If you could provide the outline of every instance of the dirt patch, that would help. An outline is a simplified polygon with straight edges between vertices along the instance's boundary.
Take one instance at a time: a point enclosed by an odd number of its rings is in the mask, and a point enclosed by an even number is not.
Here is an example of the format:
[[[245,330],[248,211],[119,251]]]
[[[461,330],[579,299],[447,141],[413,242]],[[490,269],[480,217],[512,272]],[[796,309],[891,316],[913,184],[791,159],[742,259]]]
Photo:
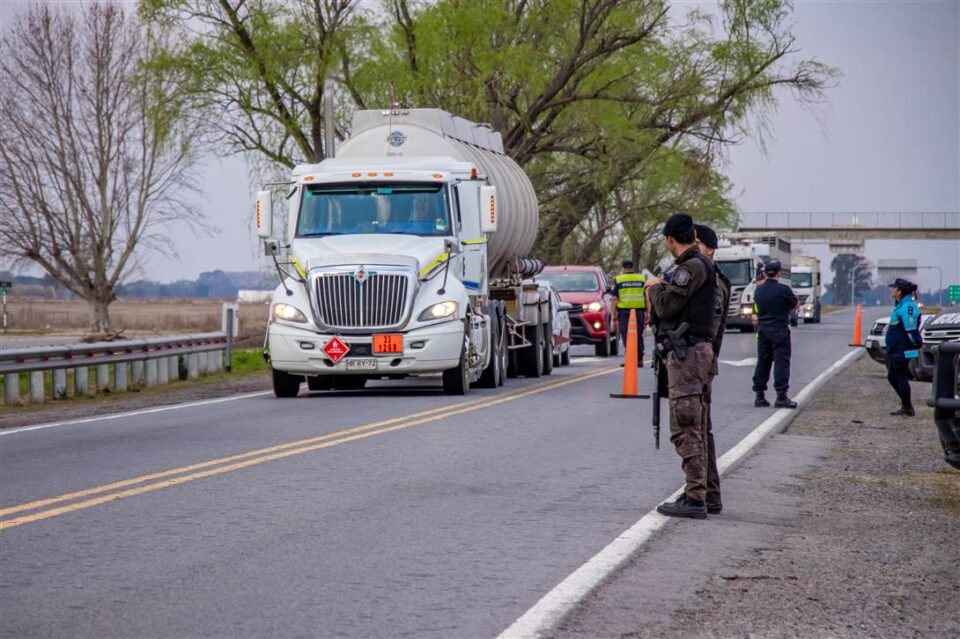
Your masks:
[[[832,440],[831,452],[821,464],[784,489],[800,504],[785,531],[763,547],[754,548],[732,573],[714,574],[675,616],[671,628],[658,628],[657,636],[694,637],[960,637],[960,474],[944,463],[930,409],[922,405],[931,388],[927,384],[913,383],[914,402],[919,415],[911,419],[887,415],[898,403],[880,366],[865,358],[836,378],[813,404],[802,412],[787,434],[823,437]],[[762,576],[754,579],[731,579],[730,574]],[[643,631],[625,636],[652,636]]]

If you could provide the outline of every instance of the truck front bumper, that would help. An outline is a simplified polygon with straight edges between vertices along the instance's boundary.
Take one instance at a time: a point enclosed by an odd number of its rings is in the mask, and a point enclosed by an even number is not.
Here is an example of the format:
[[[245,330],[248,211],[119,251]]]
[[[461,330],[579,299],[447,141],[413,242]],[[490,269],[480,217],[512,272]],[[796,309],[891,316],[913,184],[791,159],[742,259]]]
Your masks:
[[[438,373],[458,366],[463,343],[463,323],[459,321],[449,321],[403,333],[403,353],[373,356],[372,351],[372,334],[350,335],[339,335],[351,348],[347,355],[335,363],[324,353],[323,348],[336,334],[322,334],[276,322],[269,324],[267,342],[271,365],[275,369],[294,374],[305,375],[356,375],[379,376]],[[349,360],[376,360],[376,369],[347,367]]]

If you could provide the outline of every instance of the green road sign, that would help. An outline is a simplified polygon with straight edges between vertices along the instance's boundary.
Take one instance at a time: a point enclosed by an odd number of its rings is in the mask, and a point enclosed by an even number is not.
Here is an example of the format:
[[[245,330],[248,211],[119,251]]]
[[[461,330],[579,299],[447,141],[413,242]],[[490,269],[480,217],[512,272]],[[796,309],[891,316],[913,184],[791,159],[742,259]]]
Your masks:
[[[960,302],[960,285],[951,285],[948,289],[948,297],[951,302]]]

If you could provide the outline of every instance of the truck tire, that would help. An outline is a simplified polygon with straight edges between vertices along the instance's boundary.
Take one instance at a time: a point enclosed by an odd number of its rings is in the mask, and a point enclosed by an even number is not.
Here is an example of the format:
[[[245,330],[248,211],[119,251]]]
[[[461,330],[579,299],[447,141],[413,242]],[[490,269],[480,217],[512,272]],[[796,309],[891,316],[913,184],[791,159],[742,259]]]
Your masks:
[[[461,350],[460,359],[458,365],[454,368],[444,371],[442,375],[442,380],[444,393],[448,395],[456,395],[461,396],[467,393],[469,386],[467,375],[466,354],[465,344]]]
[[[539,378],[543,373],[543,338],[540,325],[527,326],[527,338],[531,345],[519,350],[518,357],[519,372],[526,377],[535,378]]]
[[[506,372],[503,369],[503,357],[502,350],[504,346],[501,342],[501,331],[499,317],[497,314],[492,314],[491,331],[491,348],[490,361],[475,385],[480,388],[495,388],[502,384],[502,378]]]
[[[554,367],[553,348],[553,338],[552,331],[548,325],[544,325],[541,332],[544,336],[542,349],[543,355],[543,366],[542,364],[543,375],[547,376],[551,375]]]
[[[300,386],[304,379],[302,376],[294,375],[274,369],[272,369],[272,378],[274,393],[277,398],[295,398],[299,393]]]

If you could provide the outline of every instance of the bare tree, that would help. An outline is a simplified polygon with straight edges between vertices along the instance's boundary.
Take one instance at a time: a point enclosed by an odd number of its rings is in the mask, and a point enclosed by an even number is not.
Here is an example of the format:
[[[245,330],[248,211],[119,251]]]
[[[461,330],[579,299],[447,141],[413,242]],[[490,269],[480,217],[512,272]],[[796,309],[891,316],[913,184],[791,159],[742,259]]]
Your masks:
[[[142,249],[172,248],[162,231],[175,221],[199,224],[199,215],[183,198],[194,190],[188,171],[192,162],[189,144],[190,132],[178,127],[177,108],[165,77],[144,71],[142,62],[150,52],[152,37],[116,4],[95,2],[77,10],[55,10],[49,5],[34,6],[21,16],[3,37],[0,82],[4,89],[0,102],[0,254],[37,264],[59,282],[90,304],[92,330],[102,332],[110,329],[108,306],[115,298],[115,288],[137,264]]]

